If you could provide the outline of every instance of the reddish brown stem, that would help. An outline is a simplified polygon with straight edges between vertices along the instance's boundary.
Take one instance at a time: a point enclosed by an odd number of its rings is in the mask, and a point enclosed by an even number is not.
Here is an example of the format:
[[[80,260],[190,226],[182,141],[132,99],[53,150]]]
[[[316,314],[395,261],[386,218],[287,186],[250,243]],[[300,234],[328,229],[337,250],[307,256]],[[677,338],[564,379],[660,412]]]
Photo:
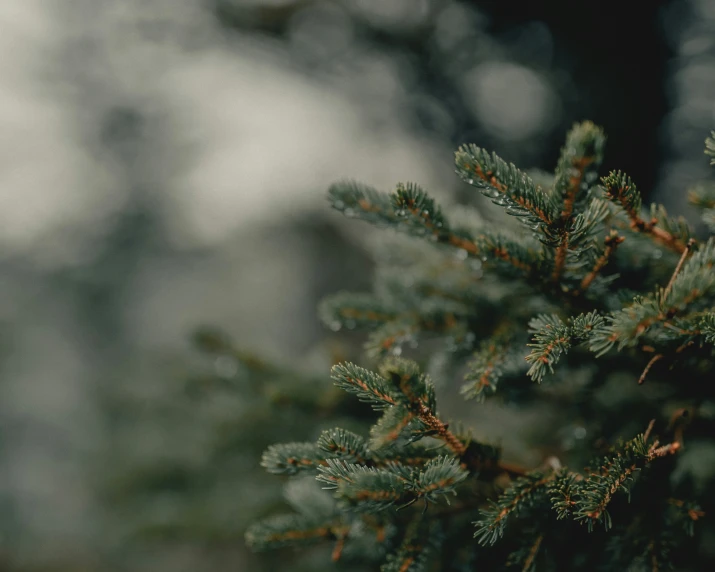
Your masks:
[[[435,432],[437,437],[443,440],[456,456],[462,458],[465,454],[468,447],[448,429],[447,425],[435,416],[424,404],[420,404],[419,418],[432,430]]]
[[[630,220],[630,227],[636,231],[648,234],[657,242],[676,252],[681,253],[686,249],[686,244],[669,232],[657,226],[657,219],[653,218],[647,222],[640,215],[626,200],[625,193],[629,187],[625,187],[614,190],[609,190],[609,195],[620,203]]]
[[[687,257],[695,243],[695,240],[691,238],[686,245],[670,280],[664,292],[663,297],[663,301],[667,300],[675,280],[679,273]]]
[[[554,269],[551,277],[553,282],[557,283],[562,275],[565,264],[568,251],[568,243],[569,235],[565,230],[561,242],[557,248],[554,260]]]
[[[587,290],[603,268],[607,265],[613,253],[618,245],[625,239],[618,234],[617,231],[612,231],[605,241],[605,248],[603,253],[597,260],[589,274],[584,277],[580,285],[579,289],[574,292],[574,295],[579,295]]]
[[[331,557],[333,562],[336,562],[340,560],[345,544],[347,537],[347,531],[343,531],[345,532],[341,532],[334,546]]]
[[[537,555],[539,551],[540,546],[543,540],[543,535],[539,535],[535,542],[532,546],[530,550],[527,558],[524,562],[522,570],[527,571],[531,568]]]
[[[638,385],[643,384],[650,370],[655,363],[665,356],[662,354],[656,354],[648,363],[644,369],[638,381]]]

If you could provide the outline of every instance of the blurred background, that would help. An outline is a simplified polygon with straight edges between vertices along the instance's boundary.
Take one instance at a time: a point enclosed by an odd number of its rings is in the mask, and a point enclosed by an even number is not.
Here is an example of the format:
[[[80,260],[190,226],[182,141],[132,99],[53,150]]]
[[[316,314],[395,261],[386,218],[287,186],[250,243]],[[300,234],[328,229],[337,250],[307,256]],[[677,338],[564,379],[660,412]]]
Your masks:
[[[329,182],[352,177],[386,190],[399,181],[417,181],[446,203],[474,200],[453,174],[452,153],[460,143],[475,142],[526,168],[553,169],[565,132],[574,121],[591,119],[605,128],[609,138],[605,167],[627,170],[645,193],[678,214],[686,214],[685,189],[709,173],[702,152],[704,138],[715,125],[715,2],[707,0],[569,2],[565,0],[2,0],[0,6],[0,570],[257,570],[266,565],[246,552],[241,535],[249,509],[240,498],[247,491],[257,494],[256,506],[266,499],[239,476],[257,465],[259,452],[234,463],[235,476],[205,483],[219,531],[233,525],[236,535],[205,534],[197,543],[168,538],[135,544],[136,529],[173,520],[184,508],[171,493],[184,485],[162,477],[150,496],[131,497],[123,479],[136,468],[155,462],[206,467],[203,415],[241,415],[241,399],[201,407],[171,402],[175,386],[197,369],[188,337],[202,323],[221,327],[245,350],[302,372],[322,371],[337,336],[319,324],[314,307],[323,296],[340,289],[368,289],[372,266],[361,228],[328,211],[324,195]],[[218,361],[211,366],[227,379],[235,375],[235,363]]]

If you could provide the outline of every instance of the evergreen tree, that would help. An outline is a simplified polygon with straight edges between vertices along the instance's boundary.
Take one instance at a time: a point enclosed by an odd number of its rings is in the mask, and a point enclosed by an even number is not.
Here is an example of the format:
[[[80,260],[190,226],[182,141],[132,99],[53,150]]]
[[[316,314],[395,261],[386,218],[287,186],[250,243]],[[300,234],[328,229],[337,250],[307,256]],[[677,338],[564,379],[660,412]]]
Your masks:
[[[269,472],[294,478],[288,497],[296,512],[269,517],[250,526],[245,539],[255,551],[331,541],[333,560],[381,564],[382,572],[430,570],[496,570],[508,567],[524,570],[703,570],[715,564],[706,514],[712,514],[714,471],[703,469],[688,451],[712,451],[715,366],[715,236],[701,239],[684,219],[670,217],[660,204],[645,209],[636,184],[620,170],[598,178],[606,140],[601,128],[584,121],[569,132],[553,177],[533,177],[474,144],[460,147],[455,156],[458,175],[522,224],[495,228],[465,206],[448,216],[418,184],[400,184],[390,195],[353,181],[338,182],[329,189],[330,204],[346,216],[399,231],[427,243],[389,243],[372,293],[340,293],[324,301],[319,313],[331,329],[369,329],[364,367],[348,362],[337,363],[331,373],[334,384],[375,411],[370,433],[341,427],[323,430],[316,441],[276,443],[264,452],[261,465]],[[428,372],[443,377],[438,388],[447,393],[458,374],[462,397],[475,401],[476,411],[497,399],[519,412],[536,402],[556,421],[577,429],[568,445],[555,437],[517,435],[538,462],[504,458],[501,447],[446,421],[437,409],[436,386]],[[715,184],[701,184],[689,194],[711,232],[715,232]],[[715,134],[706,141],[706,153],[715,158]]]

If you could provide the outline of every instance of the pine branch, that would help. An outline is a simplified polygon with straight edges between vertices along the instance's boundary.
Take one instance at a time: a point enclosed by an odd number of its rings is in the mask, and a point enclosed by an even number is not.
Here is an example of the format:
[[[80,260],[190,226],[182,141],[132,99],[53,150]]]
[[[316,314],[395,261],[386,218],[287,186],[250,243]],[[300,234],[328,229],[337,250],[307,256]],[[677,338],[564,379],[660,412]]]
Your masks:
[[[606,238],[604,242],[605,247],[601,255],[598,257],[590,271],[582,279],[578,289],[574,291],[574,296],[581,295],[586,292],[593,282],[599,275],[602,270],[609,262],[617,247],[625,238],[620,236],[617,231],[612,230]]]
[[[396,391],[387,380],[375,373],[348,362],[336,365],[331,369],[331,377],[337,386],[350,393],[357,395],[360,400],[371,404],[374,409],[380,410],[398,403],[399,397]]]
[[[455,338],[464,334],[466,318],[474,311],[474,303],[468,304],[464,301],[456,299],[447,292],[441,292],[435,287],[430,290],[428,281],[419,284],[423,291],[417,292],[407,286],[394,284],[381,284],[388,292],[382,292],[380,296],[342,292],[324,299],[319,308],[320,317],[334,332],[341,329],[372,328],[366,344],[368,355],[375,357],[383,357],[392,353],[399,354],[404,343],[416,341],[421,333],[434,333]],[[383,277],[383,281],[391,279]]]
[[[346,533],[347,529],[339,519],[334,518],[326,520],[320,520],[296,514],[282,515],[266,519],[253,525],[246,531],[245,538],[248,546],[255,551],[263,551],[290,546],[297,546],[313,544],[321,541],[333,539]]]
[[[339,458],[348,462],[352,462],[362,464],[367,464],[369,455],[367,444],[362,437],[354,433],[341,428],[326,430],[322,432],[317,442],[317,447],[332,458]]]
[[[437,495],[456,494],[455,487],[467,478],[468,472],[462,467],[457,459],[447,456],[441,456],[429,461],[415,479],[414,490],[417,496],[433,502],[437,499]]]
[[[604,138],[601,130],[590,123],[574,125],[564,148],[557,169],[554,192],[548,195],[528,177],[513,166],[505,163],[494,154],[490,155],[478,147],[470,146],[460,148],[456,157],[458,172],[467,182],[476,186],[496,203],[507,207],[507,212],[521,217],[528,226],[536,231],[540,241],[554,250],[550,256],[553,264],[550,282],[559,283],[564,272],[569,258],[578,256],[584,247],[591,229],[602,222],[607,213],[605,205],[591,204],[586,210],[575,215],[575,208],[580,208],[586,203],[587,191],[596,178],[596,172],[601,160]],[[533,273],[539,265],[537,260],[529,260],[529,254],[518,256],[528,274]]]
[[[590,341],[592,351],[601,356],[618,343],[618,349],[637,345],[645,335],[650,333],[657,325],[662,333],[669,320],[694,307],[699,301],[712,295],[715,290],[715,274],[712,270],[715,259],[715,238],[712,238],[688,259],[678,266],[668,286],[657,289],[654,295],[647,297],[636,297],[631,305],[612,314],[608,319],[607,324],[596,331]],[[683,251],[684,257],[688,254],[690,245]],[[694,314],[691,318],[700,318],[700,314]]]
[[[544,536],[543,534],[539,534],[533,544],[529,551],[528,556],[523,563],[522,568],[522,572],[530,572],[535,570],[535,564],[536,558],[539,552]]]
[[[527,362],[532,363],[527,375],[537,382],[541,381],[546,373],[546,369],[553,373],[553,365],[558,362],[562,354],[566,353],[571,346],[571,328],[554,315],[542,315],[531,320],[529,324],[530,331],[534,336],[534,343],[526,345],[534,348],[526,358]]]
[[[566,324],[556,315],[541,315],[531,320],[529,324],[530,331],[533,335],[533,343],[527,345],[533,348],[530,354],[525,359],[532,364],[527,374],[535,381],[540,382],[547,372],[554,373],[553,367],[568,350],[576,343],[583,343],[589,341],[593,333],[601,330],[605,322],[603,317],[594,311],[587,314],[582,314],[570,319]]]
[[[428,239],[438,244],[464,250],[468,255],[478,256],[478,248],[470,234],[460,229],[451,229],[448,222],[443,216],[440,210],[421,188],[413,184],[399,185],[395,194],[389,195],[379,192],[372,188],[349,181],[344,181],[332,185],[328,192],[332,206],[346,215],[379,225],[386,225],[415,236]]]
[[[584,210],[572,218],[570,225],[567,229],[569,236],[569,249],[577,256],[589,249],[593,246],[597,236],[601,236],[602,224],[609,214],[609,207],[607,201],[596,198],[590,201]]]
[[[193,332],[192,339],[193,343],[200,351],[217,356],[228,356],[244,364],[249,370],[264,373],[276,373],[275,368],[269,364],[252,354],[237,349],[230,337],[224,332],[218,329],[211,327],[200,327]]]
[[[381,568],[380,572],[424,572],[433,554],[440,546],[442,537],[435,522],[431,522],[418,516],[409,526],[402,542],[396,553],[388,555],[386,562]]]
[[[399,309],[378,299],[374,295],[345,292],[326,297],[319,305],[319,315],[323,322],[335,332],[345,326],[347,329],[362,328],[384,323],[395,319],[399,314]]]
[[[459,458],[463,457],[467,449],[466,445],[449,430],[447,425],[438,418],[435,413],[436,406],[433,386],[426,376],[420,374],[418,366],[413,362],[406,360],[393,359],[384,366],[383,371],[391,376],[393,384],[398,387],[407,400],[408,408],[413,414],[426,428],[426,434],[444,441],[448,448]]]
[[[711,295],[715,289],[715,274],[712,269],[715,262],[715,237],[713,237],[686,262],[685,257],[693,246],[693,242],[688,243],[684,256],[679,263],[668,286],[659,295],[661,312],[664,316],[671,317],[676,312],[692,304],[705,296]]]
[[[609,213],[607,203],[599,199],[592,199],[584,210],[553,230],[546,231],[546,235],[551,238],[543,242],[554,247],[553,258],[553,267],[551,277],[552,283],[559,283],[567,267],[567,260],[574,267],[578,268],[582,263],[583,256],[596,246],[595,235],[601,231],[603,222]]]
[[[436,402],[434,386],[429,377],[421,372],[418,364],[413,361],[394,357],[383,362],[380,369],[383,376],[390,379],[393,385],[399,389],[401,395],[405,397],[409,408],[419,415],[425,410],[432,412],[436,409]]]
[[[579,491],[580,483],[583,479],[582,475],[563,469],[559,471],[549,487],[549,492],[552,508],[556,511],[558,521],[572,516],[574,508],[577,503],[575,499]]]
[[[663,303],[666,303],[672,290],[675,280],[677,279],[690,251],[696,242],[692,238],[688,243],[679,260],[671,278],[668,284],[662,293],[662,297]]]
[[[437,411],[434,384],[415,362],[394,357],[383,361],[376,372],[343,362],[332,369],[334,383],[381,413],[364,437],[340,427],[321,432],[316,443],[295,442],[268,447],[261,463],[271,472],[289,476],[310,470],[331,495],[314,486],[321,499],[291,485],[305,479],[290,480],[286,499],[300,514],[267,521],[251,528],[247,540],[257,548],[333,540],[333,560],[349,559],[351,554],[389,555],[382,571],[400,572],[476,565],[491,568],[505,563],[531,572],[545,564],[564,569],[581,565],[611,569],[655,569],[678,564],[678,553],[691,546],[684,540],[704,514],[698,503],[669,498],[691,487],[686,478],[676,485],[671,477],[675,463],[657,462],[678,452],[683,447],[684,415],[673,416],[664,445],[650,436],[655,422],[641,435],[613,449],[581,474],[562,467],[561,462],[580,462],[587,451],[628,430],[628,423],[649,412],[666,411],[674,402],[701,399],[711,375],[715,341],[715,238],[696,245],[689,225],[654,204],[645,212],[639,191],[628,176],[617,171],[601,179],[603,190],[596,186],[605,138],[601,130],[587,121],[572,127],[552,178],[531,176],[474,145],[462,146],[455,155],[459,175],[533,232],[502,234],[465,211],[448,217],[436,201],[415,183],[401,184],[389,195],[355,182],[340,182],[328,192],[334,208],[349,216],[394,229],[438,247],[425,253],[396,241],[386,244],[372,295],[341,293],[321,305],[322,319],[333,329],[368,328],[367,354],[375,359],[411,350],[447,379],[461,370],[465,356],[474,353],[461,392],[465,397],[481,399],[528,367],[527,375],[537,382],[556,370],[565,383],[540,390],[515,386],[503,396],[520,404],[545,392],[565,414],[575,414],[590,438],[561,444],[560,435],[546,440],[536,450],[552,456],[536,472],[502,461],[499,448],[476,440],[465,429],[450,427]],[[670,385],[668,396],[644,386],[635,399],[622,384],[608,401],[603,399],[627,375],[645,377],[682,364],[687,368],[688,383]],[[636,348],[613,359],[586,365],[562,358],[579,345],[601,355],[613,348]],[[689,195],[715,229],[715,188],[697,187]],[[510,533],[503,549],[473,548],[463,543],[469,512],[480,510],[474,535],[481,545],[490,545]],[[541,311],[529,324],[531,337],[527,361],[512,359],[524,333],[513,326]],[[428,362],[428,333],[448,340],[439,361]],[[204,345],[233,358],[235,350],[222,340],[208,337]],[[601,524],[607,530],[580,543],[581,535]],[[692,432],[701,439],[707,425],[700,416]],[[449,507],[432,505],[458,494],[460,499]],[[709,138],[706,151],[715,158],[715,141]],[[631,421],[618,418],[613,411],[629,412]],[[558,549],[557,537],[569,543],[567,550]],[[681,254],[678,264],[665,249]],[[637,485],[632,505],[624,502]],[[495,491],[503,491],[486,508]]]
[[[344,529],[338,536],[331,555],[331,559],[333,562],[337,562],[341,559],[347,538],[348,538],[349,529]]]
[[[658,361],[664,358],[664,354],[655,354],[649,361],[640,376],[638,380],[638,384],[640,385],[644,383],[647,376],[654,364]]]
[[[715,184],[702,182],[689,190],[688,195],[688,201],[695,206],[702,209],[711,209],[715,208]]]
[[[538,273],[541,266],[543,256],[542,252],[524,244],[524,241],[517,241],[509,237],[490,231],[486,231],[479,237],[478,244],[479,250],[486,258],[485,262],[507,272],[516,270],[518,276],[526,278],[533,276]]]
[[[496,204],[506,207],[508,213],[522,218],[523,222],[532,229],[551,224],[560,217],[558,208],[544,191],[535,185],[531,178],[519,170],[512,164],[508,164],[496,155],[474,145],[467,145],[459,148],[455,156],[457,172],[465,182],[476,187]]]
[[[344,502],[353,510],[363,513],[372,513],[384,510],[395,505],[403,504],[412,500],[413,496],[408,480],[391,469],[384,469],[349,463],[335,459],[328,459],[325,466],[319,466],[317,480],[325,484],[325,489],[334,489],[336,497]]]
[[[692,537],[695,533],[695,523],[704,517],[705,513],[697,503],[680,499],[670,498],[666,501],[673,509],[669,520],[673,524],[688,536]]]
[[[332,184],[328,190],[328,197],[333,207],[349,218],[356,217],[376,224],[392,222],[395,218],[391,202],[388,196],[367,185],[352,181],[346,180]]]
[[[429,460],[423,468],[412,468],[395,463],[379,468],[350,463],[335,459],[328,459],[325,465],[318,468],[318,481],[327,484],[326,488],[335,490],[335,496],[349,505],[352,510],[363,513],[379,512],[396,505],[410,504],[420,499],[430,502],[436,501],[440,495],[454,494],[456,486],[466,478],[468,473],[454,457],[443,456]]]
[[[481,519],[474,523],[477,529],[474,535],[482,545],[493,544],[503,536],[506,526],[510,518],[516,518],[525,511],[539,504],[545,504],[548,500],[549,484],[557,477],[555,473],[547,474],[539,471],[535,471],[517,480],[487,509],[481,511]]]
[[[579,204],[585,202],[585,193],[597,179],[597,171],[602,161],[605,142],[605,136],[602,129],[596,126],[591,121],[588,121],[574,125],[567,135],[566,144],[562,149],[555,173],[554,192],[561,200],[561,219],[565,222],[569,220],[574,212],[579,210]]]
[[[619,491],[629,493],[634,481],[636,473],[648,466],[653,460],[677,452],[681,446],[676,442],[660,447],[657,440],[649,446],[646,441],[646,434],[642,434],[626,443],[613,455],[605,457],[601,462],[598,471],[592,473],[580,482],[574,498],[575,503],[573,513],[577,521],[586,522],[590,531],[596,522],[603,522],[607,531],[612,525],[611,517],[607,508],[613,497]]]
[[[370,431],[371,437],[371,447],[375,450],[380,450],[396,441],[406,433],[408,429],[418,423],[415,413],[402,404],[388,408],[376,423],[372,427]],[[420,423],[419,430],[424,427]]]
[[[421,187],[413,183],[398,184],[396,191],[392,197],[393,207],[396,214],[416,235],[426,234],[439,237],[446,222],[440,209]]]
[[[329,196],[333,206],[348,216],[362,219],[374,224],[387,225],[401,231],[427,240],[438,245],[463,252],[465,257],[486,258],[496,263],[497,267],[515,269],[524,275],[532,274],[539,259],[539,254],[492,231],[475,237],[468,230],[451,227],[448,221],[434,201],[419,186],[412,184],[398,185],[396,192],[390,196],[366,187],[349,182],[340,182],[330,187]]]
[[[483,401],[486,396],[495,393],[497,385],[502,373],[501,367],[506,363],[509,354],[512,336],[510,332],[501,332],[482,342],[469,365],[469,371],[465,376],[466,383],[461,387],[461,393],[465,398]]]
[[[385,363],[382,369],[384,377],[349,363],[334,366],[332,372],[337,385],[348,391],[357,395],[361,400],[371,403],[375,409],[384,410],[384,414],[371,430],[373,448],[379,449],[398,439],[408,428],[412,428],[412,441],[429,435],[442,441],[467,467],[468,445],[451,432],[446,424],[435,415],[436,404],[433,384],[426,376],[420,373],[418,367],[414,362],[394,358]]]
[[[467,445],[458,438],[448,429],[448,425],[442,421],[431,411],[425,407],[420,407],[419,419],[424,423],[429,430],[431,435],[444,441],[447,446],[456,456],[460,458],[464,457],[467,451]]]
[[[379,451],[378,457],[373,450],[373,458],[376,458],[376,463],[387,465],[396,463],[412,467],[421,467],[434,458],[444,454],[446,449],[444,445],[440,445],[417,443],[409,443],[394,447],[387,447]]]
[[[305,443],[296,442],[271,445],[264,453],[261,462],[261,466],[265,468],[268,472],[275,474],[294,475],[301,471],[313,469],[325,462],[325,456],[315,443]]]
[[[678,233],[685,231],[679,224],[669,222],[663,207],[654,205],[651,210],[651,219],[647,222],[640,216],[642,201],[640,193],[630,177],[619,171],[613,171],[606,177],[602,178],[602,183],[607,197],[616,204],[620,205],[630,220],[631,229],[649,235],[657,242],[679,253],[685,251],[685,244],[689,236],[682,236]],[[665,224],[667,228],[660,228]]]
[[[420,332],[420,325],[413,322],[406,316],[398,321],[389,322],[375,329],[371,332],[365,345],[365,349],[368,356],[372,358],[380,358],[391,354],[395,355],[401,353],[401,349],[404,344],[416,339],[417,334]],[[456,324],[456,320],[452,317],[445,320],[450,327]]]
[[[608,176],[602,178],[602,183],[607,197],[616,204],[620,205],[627,215],[630,220],[632,225],[638,229],[645,229],[648,225],[641,219],[640,214],[642,207],[642,199],[639,191],[630,177],[620,171],[611,171]]]
[[[340,513],[334,499],[322,489],[315,479],[315,470],[312,475],[295,478],[286,481],[283,486],[283,496],[288,505],[297,513],[313,520],[322,522],[339,517]]]
[[[416,341],[420,333],[430,333],[457,338],[465,333],[465,322],[470,311],[467,307],[455,302],[431,298],[422,301],[421,308],[406,312],[397,317],[394,321],[386,323],[371,332],[366,343],[366,352],[372,357],[384,357],[391,354],[399,355],[402,345],[408,342]]]
[[[585,201],[586,193],[597,177],[597,171],[602,160],[605,137],[602,130],[589,121],[573,126],[567,137],[566,145],[562,148],[560,158],[555,172],[554,195],[560,199],[561,207],[558,243],[554,257],[554,266],[551,279],[554,283],[558,283],[563,272],[569,247],[573,248],[571,236],[571,230],[573,214]]]
[[[659,229],[662,233],[666,233],[666,235],[674,238],[677,249],[672,249],[680,254],[687,245],[688,241],[693,237],[694,232],[691,226],[682,216],[673,218],[669,216],[666,209],[663,205],[652,203],[650,209],[650,219],[655,229]]]

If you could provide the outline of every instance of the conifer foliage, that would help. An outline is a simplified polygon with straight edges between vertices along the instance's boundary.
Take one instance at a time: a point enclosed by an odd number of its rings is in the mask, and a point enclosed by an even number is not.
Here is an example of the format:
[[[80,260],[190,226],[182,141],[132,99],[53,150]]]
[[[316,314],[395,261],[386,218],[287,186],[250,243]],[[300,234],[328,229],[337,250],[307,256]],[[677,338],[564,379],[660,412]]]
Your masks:
[[[334,385],[371,406],[376,415],[368,435],[337,427],[321,432],[316,441],[275,444],[263,454],[262,465],[270,473],[289,476],[312,475],[332,499],[319,510],[273,517],[252,525],[245,538],[256,551],[324,541],[333,543],[333,560],[341,560],[353,544],[358,559],[380,558],[383,571],[458,570],[628,570],[703,569],[714,557],[704,546],[701,525],[714,504],[706,485],[688,470],[688,446],[712,447],[715,367],[715,237],[700,236],[686,221],[670,217],[660,204],[645,208],[637,185],[620,170],[599,176],[606,141],[602,129],[586,121],[569,131],[551,184],[544,186],[498,156],[471,144],[457,149],[457,175],[521,223],[501,231],[465,210],[451,217],[419,186],[407,182],[388,195],[352,180],[335,183],[328,192],[332,207],[346,215],[426,241],[422,256],[392,254],[397,262],[378,269],[374,293],[339,293],[323,302],[319,314],[331,329],[368,329],[366,367],[341,362],[331,369]],[[435,384],[425,370],[460,374],[459,388],[466,399],[514,404],[550,402],[583,425],[581,433],[591,435],[577,447],[559,447],[551,443],[529,443],[543,453],[541,462],[526,466],[503,459],[501,448],[449,423],[438,411]],[[715,232],[715,187],[704,182],[689,193],[690,202],[701,210],[704,223]],[[706,141],[706,153],[715,158],[715,134]],[[414,349],[424,340],[434,355]],[[452,379],[443,379],[441,390],[450,391]],[[443,367],[433,367],[437,355]]]

